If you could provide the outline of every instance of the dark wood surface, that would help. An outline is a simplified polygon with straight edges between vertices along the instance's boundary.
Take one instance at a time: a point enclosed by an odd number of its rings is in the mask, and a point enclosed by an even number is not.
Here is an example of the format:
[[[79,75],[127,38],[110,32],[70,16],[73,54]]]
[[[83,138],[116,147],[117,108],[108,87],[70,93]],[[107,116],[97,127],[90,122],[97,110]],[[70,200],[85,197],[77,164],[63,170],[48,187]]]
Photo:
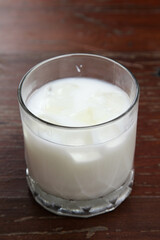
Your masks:
[[[67,0],[0,0],[0,240],[57,240],[61,239],[68,240],[81,240],[86,239],[99,240],[110,239],[141,240],[160,239],[160,0],[152,0]],[[135,158],[135,181],[133,191],[129,198],[113,212],[86,219],[80,219],[57,216],[46,211],[34,201],[27,187],[25,176],[25,168],[23,139],[16,92],[20,80],[27,70],[37,63],[49,57],[72,52],[83,52],[94,53],[110,57],[125,65],[135,76],[139,82],[141,91],[136,151]]]

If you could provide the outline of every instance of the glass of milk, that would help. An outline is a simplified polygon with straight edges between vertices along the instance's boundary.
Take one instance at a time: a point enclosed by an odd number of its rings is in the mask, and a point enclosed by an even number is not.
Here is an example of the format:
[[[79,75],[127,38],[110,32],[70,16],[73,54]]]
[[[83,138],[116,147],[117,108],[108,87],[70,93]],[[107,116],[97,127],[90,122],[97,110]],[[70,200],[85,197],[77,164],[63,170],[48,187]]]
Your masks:
[[[35,200],[46,209],[56,214],[80,217],[89,217],[113,210],[125,200],[131,192],[134,178],[134,170],[133,165],[135,148],[139,93],[139,87],[137,82],[131,73],[122,65],[108,58],[91,54],[69,54],[49,59],[40,63],[27,72],[21,81],[18,90],[18,97],[22,122],[24,137],[27,182]]]

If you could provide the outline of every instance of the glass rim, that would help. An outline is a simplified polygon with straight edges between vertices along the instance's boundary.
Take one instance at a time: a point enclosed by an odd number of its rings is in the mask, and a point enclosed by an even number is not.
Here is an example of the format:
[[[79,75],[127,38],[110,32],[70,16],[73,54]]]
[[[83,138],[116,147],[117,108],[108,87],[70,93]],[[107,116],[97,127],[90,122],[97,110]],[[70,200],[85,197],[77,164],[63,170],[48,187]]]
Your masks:
[[[134,76],[128,69],[118,62],[110,58],[103,56],[95,54],[85,53],[69,53],[71,54],[66,54],[53,57],[40,62],[34,66],[28,71],[26,73],[22,78],[19,84],[17,92],[18,97],[18,101],[25,112],[38,121],[46,125],[58,128],[78,130],[82,129],[84,130],[85,129],[99,127],[112,123],[120,119],[124,116],[131,111],[136,104],[139,98],[140,90],[138,82]],[[37,116],[29,110],[23,100],[22,94],[22,90],[23,84],[26,78],[35,70],[44,64],[52,61],[58,59],[66,57],[70,57],[73,56],[82,56],[97,57],[97,58],[106,60],[115,64],[119,66],[124,69],[124,70],[130,74],[134,81],[136,86],[136,91],[134,99],[130,106],[123,113],[112,119],[111,120],[96,124],[92,125],[80,126],[71,126],[55,124],[42,119]]]

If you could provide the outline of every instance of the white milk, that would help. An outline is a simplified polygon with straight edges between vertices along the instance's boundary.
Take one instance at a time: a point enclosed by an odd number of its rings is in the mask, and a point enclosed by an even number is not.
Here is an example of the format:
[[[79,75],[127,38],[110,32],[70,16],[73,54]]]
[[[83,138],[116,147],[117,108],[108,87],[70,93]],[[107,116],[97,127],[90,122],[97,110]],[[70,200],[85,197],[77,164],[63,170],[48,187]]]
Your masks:
[[[136,125],[136,118],[131,120],[127,116],[112,123],[95,127],[77,129],[65,128],[40,124],[37,122],[23,120],[26,160],[30,176],[37,182],[43,190],[56,196],[68,199],[91,199],[102,196],[118,188],[124,183],[132,168],[135,147]],[[34,92],[29,98],[26,104],[30,111],[43,120],[59,125],[74,127],[90,126],[103,123],[117,117],[126,111],[131,104],[130,99],[126,93],[117,87],[99,80],[84,78],[71,78],[50,82]]]
[[[27,102],[27,106],[31,112],[32,112],[37,116],[49,122],[65,126],[73,126],[77,127],[94,125],[108,121],[118,116],[124,112],[130,105],[130,100],[127,94],[119,88],[108,83],[101,81],[93,79],[81,78],[69,78],[62,80],[51,82],[42,87],[33,93]]]

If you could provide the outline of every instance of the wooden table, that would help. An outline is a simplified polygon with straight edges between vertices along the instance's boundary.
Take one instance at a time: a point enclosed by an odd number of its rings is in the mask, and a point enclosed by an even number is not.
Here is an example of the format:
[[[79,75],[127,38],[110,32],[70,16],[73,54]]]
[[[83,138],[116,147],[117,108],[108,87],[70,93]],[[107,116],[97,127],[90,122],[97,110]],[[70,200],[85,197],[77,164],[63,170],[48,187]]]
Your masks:
[[[0,240],[47,240],[72,239],[76,240],[91,239],[95,240],[114,239],[132,239],[141,240],[160,239],[160,0],[113,0],[30,0],[0,0]],[[25,72],[37,63],[47,58],[71,52],[88,52],[106,56],[118,61],[126,66],[135,76],[139,82],[141,90],[136,152],[135,157],[135,181],[133,191],[129,198],[113,212],[86,219],[81,219],[57,216],[46,211],[34,201],[27,187],[25,176],[25,167],[23,139],[16,92],[18,84]]]

